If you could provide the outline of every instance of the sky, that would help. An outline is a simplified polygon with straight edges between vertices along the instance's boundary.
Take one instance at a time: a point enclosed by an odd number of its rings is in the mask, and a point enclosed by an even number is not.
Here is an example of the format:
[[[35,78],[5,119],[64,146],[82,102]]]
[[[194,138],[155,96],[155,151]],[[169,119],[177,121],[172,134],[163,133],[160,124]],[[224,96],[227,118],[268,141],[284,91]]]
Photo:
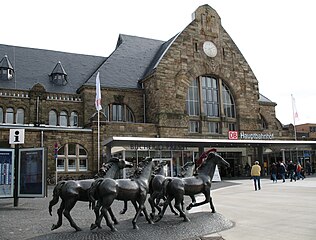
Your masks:
[[[316,113],[314,105],[316,101],[316,77],[314,72],[316,52],[316,2],[312,0],[223,0],[121,0],[114,1],[98,0],[9,0],[0,0],[1,12],[1,19],[0,44],[4,44],[100,56],[108,56],[114,51],[119,34],[125,34],[166,41],[184,29],[192,20],[191,15],[199,6],[207,4],[217,11],[221,19],[222,25],[236,44],[250,66],[259,83],[259,92],[277,104],[276,109],[276,115],[283,125],[296,122],[294,124],[316,123]],[[293,112],[297,112],[298,118],[293,117]]]

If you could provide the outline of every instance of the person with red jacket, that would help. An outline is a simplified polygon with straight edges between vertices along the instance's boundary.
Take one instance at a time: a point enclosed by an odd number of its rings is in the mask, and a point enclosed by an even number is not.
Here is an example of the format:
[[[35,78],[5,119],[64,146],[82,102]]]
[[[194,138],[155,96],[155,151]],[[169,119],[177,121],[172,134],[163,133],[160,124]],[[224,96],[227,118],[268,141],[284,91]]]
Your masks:
[[[212,148],[206,151],[201,154],[198,160],[196,160],[195,165],[196,163],[196,168],[200,167],[204,161],[207,157],[210,152],[216,152],[218,151],[214,148]]]

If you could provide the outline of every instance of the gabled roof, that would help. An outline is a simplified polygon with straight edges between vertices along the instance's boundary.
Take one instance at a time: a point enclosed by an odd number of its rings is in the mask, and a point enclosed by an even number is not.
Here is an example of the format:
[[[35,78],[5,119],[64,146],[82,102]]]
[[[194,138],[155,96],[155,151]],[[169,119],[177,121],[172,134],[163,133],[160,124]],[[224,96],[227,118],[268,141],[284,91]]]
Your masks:
[[[8,55],[5,55],[0,62],[0,68],[11,69],[13,70],[13,67],[7,56]]]
[[[60,74],[67,75],[67,74],[62,65],[60,61],[59,61],[54,68],[51,74]]]
[[[88,80],[84,85],[95,85],[96,72],[100,71],[100,77],[101,87],[128,88],[139,88],[138,82],[146,76],[150,72],[151,72],[157,61],[160,57],[166,47],[163,41],[139,37],[120,34],[118,40],[116,49],[114,51],[101,66]]]
[[[5,45],[0,45],[0,58],[6,55],[11,60],[15,73],[14,78],[9,81],[0,81],[0,88],[5,89],[11,89],[28,90],[32,88],[35,84],[40,83],[48,92],[65,93],[76,93],[76,91],[88,78],[101,64],[105,61],[106,57],[94,56],[46,50],[21,47]],[[68,84],[64,86],[57,85],[50,81],[50,77],[49,76],[59,60],[62,62],[64,68],[67,69]]]

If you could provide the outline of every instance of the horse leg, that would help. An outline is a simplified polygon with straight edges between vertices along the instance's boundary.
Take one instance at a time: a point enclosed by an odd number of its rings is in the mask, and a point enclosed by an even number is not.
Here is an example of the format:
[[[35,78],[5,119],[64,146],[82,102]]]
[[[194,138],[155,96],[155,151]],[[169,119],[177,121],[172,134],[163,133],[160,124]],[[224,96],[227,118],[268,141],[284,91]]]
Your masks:
[[[62,214],[65,207],[65,203],[63,199],[62,201],[58,210],[57,209],[58,220],[56,224],[53,224],[51,230],[54,230],[59,228],[62,224]]]
[[[200,203],[194,202],[190,203],[188,207],[185,209],[189,210],[193,208],[194,207],[200,206],[210,202],[211,197],[210,196],[210,188],[208,188],[204,190],[203,193],[205,197],[205,200],[202,202],[198,202]],[[213,212],[214,205],[213,207],[213,209],[211,205],[211,207]],[[213,204],[211,203],[212,206]],[[214,210],[215,212],[215,209]]]
[[[109,215],[110,213],[111,218],[115,225],[117,225],[119,223],[115,216],[114,215],[113,211],[112,210],[110,206],[108,209]]]
[[[146,191],[142,191],[138,200],[134,200],[131,201],[135,201],[135,205],[137,201],[139,205],[136,213],[132,221],[133,227],[133,228],[138,230],[139,229],[136,223],[141,212],[143,211],[145,215],[147,221],[151,224],[153,223],[151,219],[149,217],[144,204],[146,200],[147,194],[147,192]]]
[[[149,196],[148,201],[151,207],[151,211],[150,215],[153,220],[154,218],[156,209],[155,205],[154,200],[156,196],[156,192],[153,193]],[[160,209],[159,209],[160,211],[159,212],[162,210]]]
[[[212,199],[212,198],[209,194],[210,208],[212,209],[212,213],[216,213],[216,212]]]
[[[96,219],[94,224],[92,223],[90,227],[90,230],[92,230],[96,228],[97,226],[98,228],[97,223],[96,225],[97,219],[98,219],[100,214],[101,202],[98,200],[96,205],[94,209],[95,216],[95,220]],[[101,226],[99,227],[100,229],[101,227]],[[102,216],[101,217],[102,219]]]
[[[174,215],[178,215],[178,214],[174,209],[171,202],[170,201],[169,206],[171,211]],[[183,204],[182,203],[182,205],[183,205]]]
[[[158,216],[158,218],[154,221],[156,222],[160,221],[162,218],[166,210],[166,209],[173,199],[175,197],[171,196],[168,196],[166,200],[164,201],[162,210],[161,211]]]
[[[64,215],[68,220],[70,224],[73,228],[75,228],[76,231],[81,231],[81,228],[78,227],[72,218],[70,214],[71,209],[74,207],[77,201],[78,200],[74,199],[73,200],[66,202],[65,207],[65,209],[63,213]]]
[[[182,211],[182,207],[180,207],[180,203],[182,206],[182,204],[184,200],[182,193],[180,196],[179,194],[179,196],[175,198],[175,203],[174,207],[179,211],[180,215],[180,217],[183,217],[185,222],[189,222],[190,221],[187,217],[183,210]]]
[[[125,214],[127,210],[127,201],[124,201],[124,206],[122,210],[121,209],[120,214]]]
[[[107,210],[104,206],[103,208],[102,206],[101,213],[104,217],[106,221],[107,226],[112,230],[110,231],[116,232],[114,231],[118,231],[117,230],[114,226],[109,219],[108,212],[108,211],[110,208],[110,206]],[[101,219],[102,221],[102,216]]]

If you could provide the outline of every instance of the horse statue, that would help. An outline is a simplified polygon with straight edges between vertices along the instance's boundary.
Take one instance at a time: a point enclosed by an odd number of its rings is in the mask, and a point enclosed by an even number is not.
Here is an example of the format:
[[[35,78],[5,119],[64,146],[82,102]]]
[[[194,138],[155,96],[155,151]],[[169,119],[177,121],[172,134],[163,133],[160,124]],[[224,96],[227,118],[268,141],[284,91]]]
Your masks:
[[[150,197],[148,198],[151,208],[152,211],[150,215],[153,220],[154,218],[155,214],[155,210],[156,208],[160,214],[161,210],[161,209],[159,205],[160,200],[164,198],[163,193],[163,182],[167,179],[172,179],[172,177],[165,177],[165,175],[155,175],[150,184]],[[178,177],[188,177],[193,176],[195,168],[195,163],[193,162],[187,162],[186,164],[181,167],[180,174],[179,172]],[[171,202],[169,205],[171,212],[175,214],[175,215],[179,215],[178,214],[173,208]],[[195,201],[194,197],[193,199],[192,197],[192,201]]]
[[[53,193],[53,199],[49,203],[49,212],[52,217],[52,207],[59,202],[59,196],[62,200],[62,201],[58,210],[57,209],[58,219],[57,224],[53,224],[51,230],[54,230],[58,228],[62,225],[62,213],[67,218],[71,226],[77,231],[82,230],[76,224],[72,218],[70,212],[75,205],[77,201],[82,201],[89,202],[88,194],[88,190],[95,179],[86,179],[84,180],[74,180],[62,181],[58,182],[54,188]],[[133,167],[133,164],[127,161],[120,159],[116,158],[112,158],[100,169],[99,174],[101,174],[102,178],[114,178],[121,168],[122,169],[128,167]],[[111,214],[112,218],[117,222],[116,218]]]
[[[117,230],[110,221],[108,216],[108,212],[111,208],[111,206],[115,199],[123,201],[132,201],[134,205],[138,204],[138,208],[136,213],[132,221],[133,227],[134,229],[138,229],[137,222],[139,216],[142,211],[145,216],[148,223],[153,224],[152,220],[149,217],[145,207],[145,202],[147,197],[147,193],[149,189],[149,182],[153,172],[154,167],[153,163],[152,158],[146,158],[138,165],[140,165],[137,169],[133,179],[111,179],[107,178],[102,180],[103,179],[97,179],[91,186],[89,193],[89,198],[91,202],[95,201],[95,197],[96,195],[102,207],[101,212],[98,218],[96,218],[95,224],[101,229],[101,221],[103,216],[106,221],[107,226],[113,231],[117,231]]]
[[[210,193],[211,186],[212,180],[215,170],[217,164],[222,165],[228,167],[231,165],[221,157],[221,156],[214,152],[210,152],[205,160],[202,164],[197,170],[196,176],[189,177],[183,178],[178,178],[166,179],[163,184],[164,186],[163,190],[167,198],[164,203],[162,211],[159,213],[158,217],[155,221],[159,221],[163,216],[167,207],[174,198],[175,200],[175,207],[180,213],[180,217],[184,217],[184,221],[190,221],[180,206],[183,201],[185,195],[192,197],[197,194],[203,193],[206,199],[202,202],[193,202],[185,209],[189,210],[194,207],[209,203],[213,213],[215,213],[215,210]]]
[[[150,181],[149,187],[150,186],[151,186],[151,183],[155,175],[159,175],[166,176],[167,172],[166,171],[165,165],[166,167],[167,163],[166,161],[162,161],[158,163],[154,168],[153,175]],[[124,201],[124,207],[120,212],[120,214],[125,214],[128,208],[127,207],[127,201]],[[137,212],[137,206],[134,205],[134,207],[136,210]],[[151,191],[151,187],[149,189],[149,194]],[[134,177],[133,175],[132,177]]]

